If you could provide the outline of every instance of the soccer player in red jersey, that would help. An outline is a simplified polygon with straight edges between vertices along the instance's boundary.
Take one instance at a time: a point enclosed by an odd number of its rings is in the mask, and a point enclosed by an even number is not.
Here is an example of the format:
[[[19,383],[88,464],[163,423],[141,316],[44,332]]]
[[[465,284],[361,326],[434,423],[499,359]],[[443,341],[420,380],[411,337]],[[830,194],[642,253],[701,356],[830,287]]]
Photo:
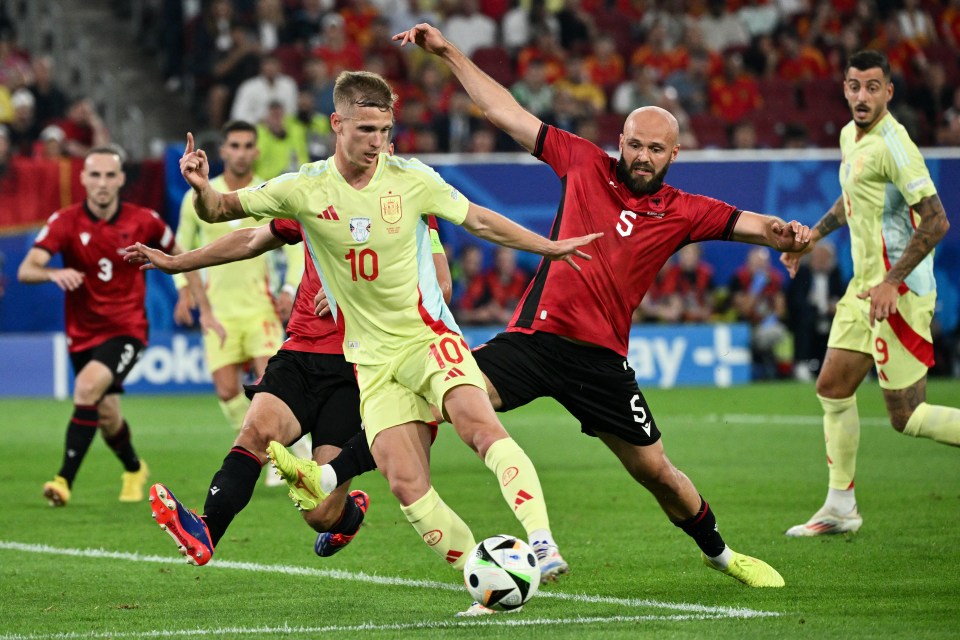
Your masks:
[[[704,563],[753,587],[780,587],[785,583],[777,571],[764,562],[732,551],[718,532],[714,513],[690,480],[665,455],[660,432],[626,359],[632,313],[670,255],[688,243],[716,239],[767,245],[782,251],[801,251],[809,241],[810,229],[798,223],[742,210],[718,200],[681,191],[662,182],[679,149],[677,120],[668,112],[656,107],[639,108],[627,116],[620,139],[620,159],[616,160],[594,144],[544,123],[521,107],[508,91],[481,71],[434,27],[423,23],[393,37],[403,45],[412,42],[445,61],[487,118],[555,171],[563,183],[562,201],[550,235],[555,240],[593,232],[605,232],[594,244],[594,258],[578,272],[555,268],[543,261],[505,331],[474,351],[495,408],[502,412],[525,404],[540,396],[554,397],[581,422],[582,432],[599,438],[618,458],[631,475],[652,493],[669,519],[691,537],[702,551]]]
[[[122,150],[114,146],[102,146],[87,152],[80,179],[87,192],[86,199],[52,214],[18,269],[18,280],[25,283],[55,282],[65,293],[65,324],[69,353],[76,376],[73,395],[74,411],[68,426],[62,467],[52,481],[45,483],[43,493],[52,506],[65,506],[70,500],[73,482],[97,430],[124,465],[120,502],[142,501],[148,470],[132,446],[129,425],[121,414],[119,397],[124,380],[146,346],[148,329],[145,307],[145,277],[137,268],[124,262],[124,248],[136,240],[177,253],[173,233],[156,212],[120,200],[119,193],[126,177],[122,169]],[[204,322],[210,310],[197,279],[190,279],[197,290]],[[63,258],[64,268],[48,267],[49,260],[59,252]]]
[[[191,565],[206,565],[235,516],[249,503],[267,456],[267,446],[274,440],[290,446],[308,432],[312,437],[314,459],[321,464],[330,461],[353,435],[362,434],[359,407],[359,391],[353,369],[344,359],[342,349],[343,336],[331,317],[315,317],[313,300],[322,285],[312,259],[307,256],[304,273],[296,294],[287,330],[288,336],[277,353],[271,357],[260,380],[244,387],[251,402],[236,441],[211,481],[201,517],[187,509],[164,484],[154,484],[150,491],[154,518],[172,536]],[[287,244],[296,244],[303,240],[299,223],[288,220],[272,220],[269,225],[235,230],[198,249],[172,257],[139,244],[129,247],[128,262],[150,264],[143,268],[159,268],[168,273],[180,273],[255,257]],[[350,486],[343,484],[316,508],[303,512],[305,520],[319,533],[314,550],[321,556],[333,555],[352,540],[361,525],[369,500],[363,491],[348,492]]]

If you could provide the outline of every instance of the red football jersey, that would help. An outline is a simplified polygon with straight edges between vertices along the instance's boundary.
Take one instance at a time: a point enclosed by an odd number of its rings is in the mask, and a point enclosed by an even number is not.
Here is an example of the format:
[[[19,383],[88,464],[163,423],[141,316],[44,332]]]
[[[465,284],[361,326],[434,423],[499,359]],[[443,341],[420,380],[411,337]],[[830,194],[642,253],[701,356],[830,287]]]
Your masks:
[[[70,352],[85,351],[115,336],[130,336],[147,343],[148,326],[145,309],[145,277],[138,267],[123,261],[123,249],[137,241],[169,252],[174,245],[174,234],[157,213],[149,209],[122,202],[116,214],[110,220],[99,220],[87,207],[85,201],[64,208],[51,215],[35,240],[34,246],[50,253],[62,255],[65,267],[75,269],[84,274],[83,286],[65,295],[65,325]]]
[[[288,337],[280,348],[295,351],[328,354],[342,354],[343,333],[338,328],[331,315],[317,317],[314,312],[314,299],[320,288],[320,280],[307,246],[304,244],[305,258],[305,269],[295,299],[293,308],[286,329]],[[288,244],[296,244],[303,240],[302,231],[298,222],[286,219],[275,219],[270,221],[270,229],[276,237]]]
[[[635,195],[616,178],[616,160],[592,143],[560,129],[544,125],[539,132],[534,155],[551,166],[562,182],[561,201],[550,234],[552,239],[573,237],[601,231],[605,236],[582,249],[594,259],[577,262],[583,271],[577,272],[564,263],[543,260],[515,312],[508,329],[514,331],[543,331],[606,347],[626,357],[632,315],[661,268],[673,253],[687,243],[713,239],[729,239],[740,213],[739,209],[716,199],[684,192],[665,184],[653,195]]]

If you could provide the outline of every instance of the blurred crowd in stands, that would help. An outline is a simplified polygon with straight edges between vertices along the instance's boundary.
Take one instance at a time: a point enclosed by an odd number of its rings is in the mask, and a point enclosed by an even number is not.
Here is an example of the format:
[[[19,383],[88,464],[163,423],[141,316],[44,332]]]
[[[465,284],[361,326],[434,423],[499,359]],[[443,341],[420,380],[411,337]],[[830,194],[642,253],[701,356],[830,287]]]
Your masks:
[[[18,45],[15,31],[11,22],[0,14],[0,176],[4,173],[12,155],[50,158],[83,157],[91,147],[110,142],[110,134],[89,97],[80,95],[70,96],[54,80],[54,61],[50,55],[33,55]]]
[[[392,82],[401,98],[396,139],[398,153],[477,152],[518,149],[484,122],[443,66],[415,49],[401,51],[389,36],[424,20],[433,24],[539,117],[606,146],[615,146],[624,115],[637,106],[656,104],[671,110],[681,122],[684,147],[732,148],[836,147],[838,129],[849,120],[840,83],[846,58],[863,47],[881,48],[890,57],[897,89],[892,109],[920,145],[960,145],[960,0],[476,0],[155,0],[145,22],[145,40],[155,42],[169,90],[188,92],[201,125],[214,129],[235,116],[266,123],[271,105],[280,110],[268,128],[280,138],[298,123],[307,136],[307,156],[328,151],[329,143],[317,118],[332,111],[332,84],[340,70],[363,68],[381,73]]]

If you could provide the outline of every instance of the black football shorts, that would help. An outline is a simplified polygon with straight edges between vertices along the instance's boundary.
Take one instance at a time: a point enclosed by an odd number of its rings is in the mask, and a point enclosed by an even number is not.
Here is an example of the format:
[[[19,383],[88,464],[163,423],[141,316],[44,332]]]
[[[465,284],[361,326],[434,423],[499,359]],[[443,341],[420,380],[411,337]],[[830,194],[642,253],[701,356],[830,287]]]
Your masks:
[[[582,432],[593,437],[598,432],[610,433],[632,444],[646,446],[659,441],[660,433],[636,380],[635,372],[623,357],[608,349],[576,344],[552,334],[540,332],[529,334],[505,331],[488,342],[475,348],[473,352],[481,370],[493,384],[503,402],[499,411],[508,411],[540,397],[553,397],[580,422]]]
[[[124,393],[123,382],[143,353],[146,345],[138,339],[125,336],[116,336],[109,339],[87,350],[70,353],[70,357],[75,376],[91,361],[97,361],[103,364],[113,372],[114,378],[112,383],[104,395]]]
[[[243,386],[249,399],[259,392],[267,392],[277,397],[289,407],[300,424],[301,434],[310,433],[314,447],[329,445],[340,447],[362,429],[359,408],[359,390],[352,366],[340,354],[322,354],[281,349],[269,360],[263,376],[256,383]]]

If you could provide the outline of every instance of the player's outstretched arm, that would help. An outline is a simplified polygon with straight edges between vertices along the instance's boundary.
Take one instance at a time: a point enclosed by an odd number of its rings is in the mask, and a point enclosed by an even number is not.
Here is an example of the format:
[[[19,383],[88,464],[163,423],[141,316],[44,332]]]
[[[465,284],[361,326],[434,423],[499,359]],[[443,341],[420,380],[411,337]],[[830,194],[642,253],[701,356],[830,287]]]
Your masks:
[[[815,225],[811,231],[810,241],[806,248],[798,252],[788,253],[782,253],[779,260],[787,269],[791,278],[796,275],[802,256],[810,252],[818,241],[846,224],[846,217],[842,201],[842,197],[838,197],[831,207]]]
[[[733,230],[732,239],[741,242],[768,246],[782,252],[804,252],[810,243],[811,231],[807,226],[795,221],[786,222],[777,217],[748,211],[742,211]]]
[[[556,241],[550,240],[531,231],[489,209],[471,203],[462,226],[473,235],[504,246],[537,254],[552,260],[562,260],[579,272],[581,267],[572,259],[576,257],[585,260],[592,260],[591,256],[579,250],[579,248],[601,237],[604,233],[597,233]]]
[[[207,267],[219,265],[251,258],[281,246],[284,243],[271,232],[269,225],[264,225],[259,227],[239,229],[221,237],[209,244],[194,250],[176,255],[169,255],[160,250],[137,243],[126,248],[125,261],[141,265],[140,270],[157,269],[169,274],[183,273]]]
[[[185,288],[189,291],[190,297],[199,310],[200,324],[202,332],[213,331],[219,338],[220,348],[224,345],[227,335],[226,330],[216,317],[206,295],[205,289],[198,273],[191,271],[183,274],[187,284]],[[184,253],[181,247],[175,243],[171,253],[173,257]],[[192,316],[190,324],[192,326]]]
[[[235,192],[221,194],[211,187],[209,181],[209,163],[206,153],[201,149],[195,149],[193,133],[187,132],[187,141],[184,152],[179,162],[181,174],[194,192],[194,208],[199,218],[209,223],[227,221],[247,217]]]
[[[920,218],[920,222],[899,259],[893,264],[882,282],[858,294],[861,299],[871,299],[870,320],[872,326],[876,320],[884,320],[897,312],[897,303],[900,295],[899,288],[903,281],[936,246],[945,235],[950,226],[938,194],[922,198],[914,208]]]
[[[480,69],[461,51],[446,39],[438,29],[426,23],[422,23],[392,37],[394,41],[400,41],[401,47],[411,42],[442,59],[451,69],[464,88],[489,121],[508,134],[522,146],[530,152],[534,150],[542,122],[535,116],[524,109],[506,88],[498,83]]]
[[[28,252],[18,269],[18,281],[22,283],[33,284],[53,282],[64,291],[73,291],[83,285],[84,274],[76,269],[68,268],[51,268],[47,266],[52,256],[47,251],[33,246]]]

